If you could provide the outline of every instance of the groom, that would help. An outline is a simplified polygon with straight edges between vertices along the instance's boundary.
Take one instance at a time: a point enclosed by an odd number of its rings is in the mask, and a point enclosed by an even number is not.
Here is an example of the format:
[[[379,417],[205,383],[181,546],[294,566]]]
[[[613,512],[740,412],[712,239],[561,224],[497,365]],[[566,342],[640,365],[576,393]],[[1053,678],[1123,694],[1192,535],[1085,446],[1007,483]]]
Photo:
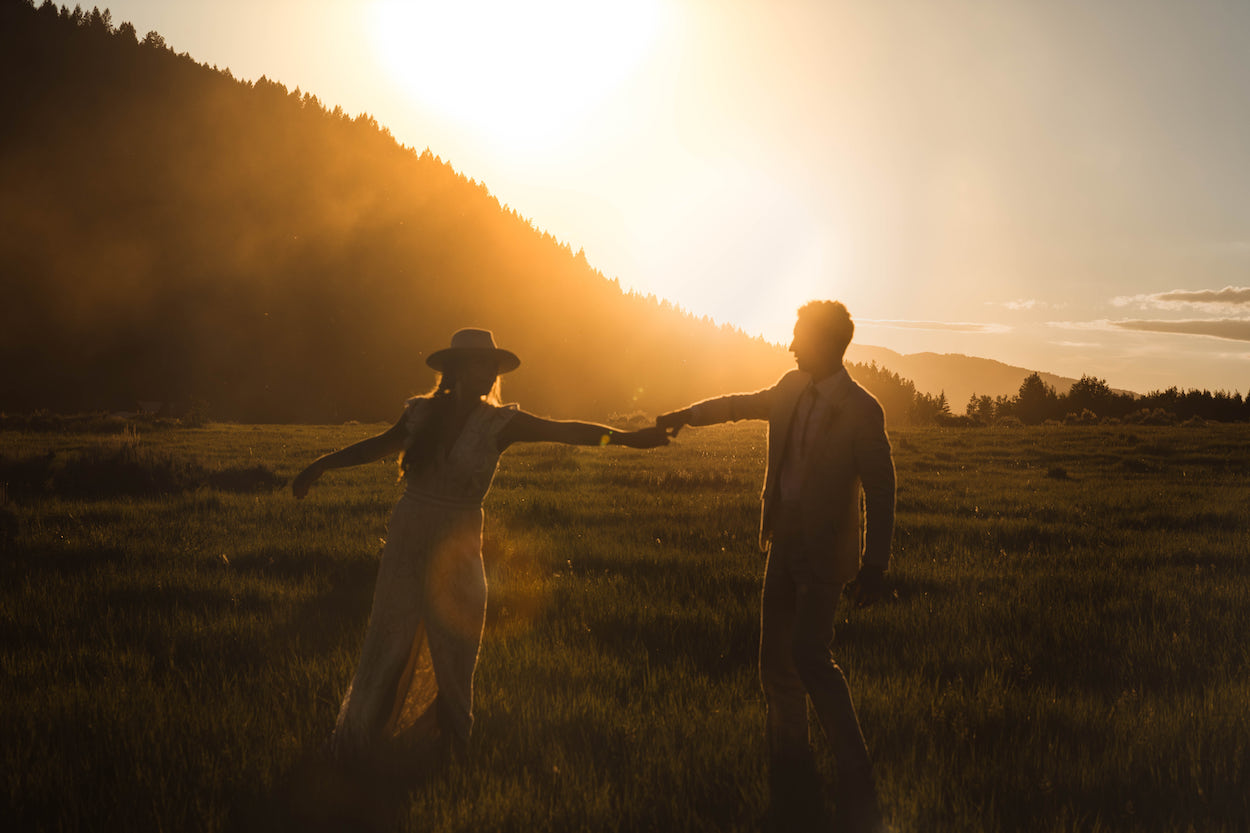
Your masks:
[[[836,757],[838,789],[835,798],[835,830],[858,833],[885,829],[878,806],[870,759],[845,677],[831,654],[836,607],[846,585],[851,583],[858,604],[872,603],[883,594],[894,520],[895,473],[881,405],[849,376],[841,362],[855,329],[847,309],[839,302],[813,301],[800,308],[790,349],[798,366],[768,389],[706,400],[659,417],[656,424],[676,435],[680,428],[747,419],[768,419],[768,459],[763,491],[760,542],[768,557],[763,590],[759,666],[767,707],[766,735],[770,768],[769,822],[777,830],[808,829],[825,824],[823,794],[809,745],[807,703],[809,697]]]

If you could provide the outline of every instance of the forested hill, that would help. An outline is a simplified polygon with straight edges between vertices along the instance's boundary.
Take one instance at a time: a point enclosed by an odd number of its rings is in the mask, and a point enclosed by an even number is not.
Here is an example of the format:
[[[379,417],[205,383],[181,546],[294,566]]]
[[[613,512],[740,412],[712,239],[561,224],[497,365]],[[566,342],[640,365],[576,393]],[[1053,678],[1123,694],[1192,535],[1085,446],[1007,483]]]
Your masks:
[[[523,368],[506,378],[505,397],[538,412],[573,418],[665,409],[713,393],[765,386],[791,365],[784,349],[690,316],[654,298],[624,293],[566,245],[544,233],[431,153],[403,147],[369,115],[353,116],[263,78],[252,84],[173,52],[156,32],[143,37],[107,14],[0,0],[0,281],[0,411],[133,408],[137,400],[204,401],[213,417],[258,421],[311,421],[394,418],[406,397],[433,383],[423,358],[462,326],[485,326],[523,358]]]

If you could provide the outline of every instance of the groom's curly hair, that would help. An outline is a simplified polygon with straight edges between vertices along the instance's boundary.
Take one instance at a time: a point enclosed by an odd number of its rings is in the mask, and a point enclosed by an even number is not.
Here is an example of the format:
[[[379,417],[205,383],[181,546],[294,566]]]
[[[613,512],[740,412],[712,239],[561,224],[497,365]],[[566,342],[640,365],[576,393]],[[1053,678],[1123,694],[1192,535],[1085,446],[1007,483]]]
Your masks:
[[[798,319],[811,322],[829,335],[836,350],[836,360],[841,361],[854,335],[854,324],[845,305],[837,301],[820,301],[812,300],[798,309]]]

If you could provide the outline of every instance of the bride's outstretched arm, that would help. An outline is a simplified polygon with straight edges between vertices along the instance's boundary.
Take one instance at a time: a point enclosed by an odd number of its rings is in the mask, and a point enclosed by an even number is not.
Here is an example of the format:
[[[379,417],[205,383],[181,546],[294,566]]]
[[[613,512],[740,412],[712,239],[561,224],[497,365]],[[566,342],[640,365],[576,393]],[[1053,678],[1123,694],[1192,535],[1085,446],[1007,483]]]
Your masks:
[[[373,462],[393,453],[397,453],[403,449],[407,432],[405,421],[402,417],[394,426],[384,432],[318,458],[301,472],[292,482],[292,490],[295,497],[300,500],[307,494],[311,485],[327,470],[348,467]]]
[[[557,442],[575,445],[620,445],[639,449],[656,447],[669,444],[665,431],[654,427],[635,431],[622,431],[600,424],[577,421],[559,421],[542,418],[519,410],[500,432],[497,442],[500,450],[504,450],[514,442]]]

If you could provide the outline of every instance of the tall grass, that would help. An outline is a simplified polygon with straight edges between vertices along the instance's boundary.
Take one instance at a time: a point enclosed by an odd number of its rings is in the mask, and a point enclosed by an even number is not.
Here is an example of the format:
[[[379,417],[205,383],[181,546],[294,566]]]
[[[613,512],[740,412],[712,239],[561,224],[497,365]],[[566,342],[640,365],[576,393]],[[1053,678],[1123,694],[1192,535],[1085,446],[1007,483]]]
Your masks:
[[[893,603],[842,612],[834,649],[850,678],[890,815],[903,831],[1236,831],[1250,818],[1250,595],[1248,550],[1250,449],[1243,426],[894,431],[900,485]],[[278,486],[311,458],[374,432],[378,427],[211,427],[126,436],[9,431],[0,440],[0,751],[6,816],[23,829],[297,830],[327,797],[305,766],[328,735],[363,636],[386,516],[398,493],[393,462],[330,473],[299,504]],[[476,722],[470,760],[412,791],[402,807],[407,825],[420,830],[751,830],[766,804],[761,695],[754,671],[762,558],[755,544],[764,432],[748,426],[690,430],[672,447],[649,452],[534,446],[508,452],[487,505],[488,622],[476,684]],[[186,472],[176,489],[76,488],[63,472],[95,462],[105,473],[124,470],[118,452],[144,472]],[[235,482],[210,475],[256,470],[268,477]],[[828,770],[828,748],[816,728],[815,743]]]

